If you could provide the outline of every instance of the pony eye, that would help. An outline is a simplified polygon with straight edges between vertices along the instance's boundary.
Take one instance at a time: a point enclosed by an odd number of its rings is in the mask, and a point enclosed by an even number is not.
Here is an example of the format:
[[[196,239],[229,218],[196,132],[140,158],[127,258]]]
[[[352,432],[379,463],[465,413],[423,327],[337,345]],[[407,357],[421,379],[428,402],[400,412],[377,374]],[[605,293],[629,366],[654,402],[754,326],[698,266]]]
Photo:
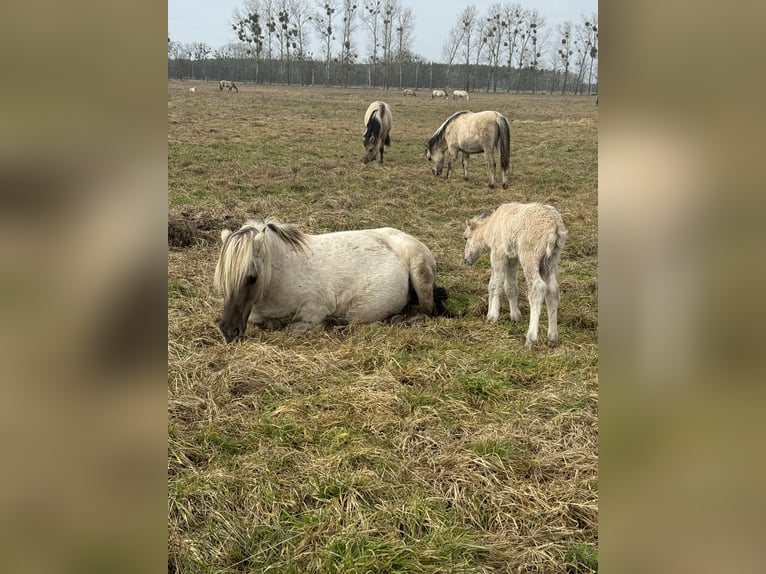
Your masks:
[[[246,284],[250,286],[254,285],[255,284],[257,280],[257,276],[249,276],[246,281]]]

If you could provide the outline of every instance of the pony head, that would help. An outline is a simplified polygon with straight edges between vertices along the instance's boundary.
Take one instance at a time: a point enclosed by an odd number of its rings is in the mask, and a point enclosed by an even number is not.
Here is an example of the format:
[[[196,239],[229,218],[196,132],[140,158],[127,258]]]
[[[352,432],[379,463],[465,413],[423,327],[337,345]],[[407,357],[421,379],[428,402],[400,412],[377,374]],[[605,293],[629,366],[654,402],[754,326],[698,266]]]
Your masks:
[[[494,211],[488,211],[471,219],[466,221],[466,227],[462,237],[465,240],[464,263],[468,265],[473,265],[483,253],[488,250],[488,245],[484,237],[484,227],[488,218]]]
[[[214,276],[214,287],[224,298],[224,306],[219,328],[227,344],[245,333],[248,318],[254,304],[263,297],[265,279],[263,258],[265,250],[262,234],[256,227],[247,225],[235,232],[225,229],[221,232],[222,246]]]
[[[428,143],[425,147],[425,156],[430,165],[433,175],[440,176],[442,173],[446,157],[446,153],[439,147]]]
[[[369,121],[366,129],[363,135],[365,151],[365,155],[362,161],[366,164],[375,160],[378,156],[378,138],[380,137],[381,125],[376,116],[378,112],[374,112]]]
[[[214,287],[224,297],[224,309],[218,326],[227,344],[245,333],[250,314],[254,306],[261,302],[271,281],[272,253],[277,243],[283,243],[293,250],[303,250],[307,244],[307,236],[291,226],[282,224],[268,218],[262,224],[251,220],[234,232],[225,228],[221,233],[222,245],[214,276]]]

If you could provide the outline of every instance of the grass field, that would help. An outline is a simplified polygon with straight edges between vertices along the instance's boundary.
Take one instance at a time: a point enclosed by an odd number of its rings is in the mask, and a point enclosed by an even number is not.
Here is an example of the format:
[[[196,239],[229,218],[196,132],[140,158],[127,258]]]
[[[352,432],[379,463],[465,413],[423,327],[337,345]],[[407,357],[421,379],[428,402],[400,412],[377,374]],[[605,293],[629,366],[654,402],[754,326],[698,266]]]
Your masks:
[[[168,289],[168,487],[169,573],[591,572],[598,571],[597,179],[598,111],[592,98],[472,93],[470,102],[436,101],[424,92],[406,99],[396,90],[242,86],[239,93],[220,93],[214,83],[168,83],[168,180],[169,214]],[[421,239],[433,251],[438,264],[437,283],[447,288],[452,318],[434,318],[419,324],[372,324],[304,334],[249,328],[243,340],[225,346],[215,324],[223,303],[211,287],[222,227],[237,228],[247,217],[271,215],[311,233],[393,225]],[[521,323],[511,323],[506,312],[495,326],[485,323],[489,267],[486,255],[472,268],[462,265],[464,220],[506,201],[539,201],[556,206],[570,231],[560,265],[560,347],[524,349],[528,315],[525,282],[520,278]],[[501,111],[512,124],[510,189],[489,189],[483,155],[472,156],[468,182],[458,172],[449,180],[433,177],[423,156],[424,143],[447,116],[460,109]],[[393,108],[394,125],[384,164],[362,164],[362,118],[368,103],[381,98]],[[545,341],[545,311],[539,336]]]

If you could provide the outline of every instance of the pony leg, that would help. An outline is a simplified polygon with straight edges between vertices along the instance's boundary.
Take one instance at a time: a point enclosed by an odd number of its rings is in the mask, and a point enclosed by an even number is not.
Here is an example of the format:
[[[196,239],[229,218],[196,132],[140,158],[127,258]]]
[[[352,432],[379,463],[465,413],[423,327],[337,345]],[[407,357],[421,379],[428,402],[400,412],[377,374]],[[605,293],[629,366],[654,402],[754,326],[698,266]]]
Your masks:
[[[556,274],[552,272],[548,278],[545,298],[548,316],[548,342],[549,346],[554,347],[559,344],[559,336],[557,322],[557,314],[559,302],[559,286],[557,281]]]
[[[530,348],[537,342],[538,336],[539,319],[541,312],[542,304],[545,299],[547,287],[545,282],[540,275],[536,264],[532,262],[527,264],[523,267],[528,286],[528,297],[530,308],[530,320],[525,343],[526,347]]]
[[[379,148],[379,163],[383,163],[384,150],[384,146],[382,142]]]
[[[413,288],[418,298],[418,306],[415,310],[428,315],[434,315],[434,291],[435,277],[432,269],[428,263],[421,259],[415,259],[411,265],[410,272],[410,280]]]
[[[495,177],[496,167],[494,153],[493,149],[490,150],[485,150],[485,154],[487,161],[487,165],[489,177],[489,188],[495,188]]]
[[[505,271],[504,290],[509,302],[510,314],[512,320],[517,321],[521,320],[521,313],[518,304],[518,288],[517,279],[518,259],[514,258],[506,260]]]
[[[490,256],[492,269],[488,287],[488,306],[487,321],[492,322],[497,322],[500,315],[500,295],[505,279],[506,265],[501,256],[496,256],[492,252]]]
[[[461,155],[461,162],[463,167],[464,175],[464,180],[468,180],[468,176],[469,154],[462,152]]]

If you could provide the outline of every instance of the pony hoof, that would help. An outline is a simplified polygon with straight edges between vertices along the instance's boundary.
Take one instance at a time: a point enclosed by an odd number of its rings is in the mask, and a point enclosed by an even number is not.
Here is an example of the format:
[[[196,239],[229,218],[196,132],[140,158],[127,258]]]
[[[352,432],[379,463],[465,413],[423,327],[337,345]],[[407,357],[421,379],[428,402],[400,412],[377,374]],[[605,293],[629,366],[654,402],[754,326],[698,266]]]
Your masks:
[[[495,184],[490,184],[487,186],[491,189],[494,189],[495,188]]]
[[[558,346],[559,346],[559,340],[558,338],[552,339],[549,338],[548,341],[548,346],[554,348]]]
[[[502,185],[503,189],[507,189],[508,188],[508,184],[507,183],[503,183]]]

